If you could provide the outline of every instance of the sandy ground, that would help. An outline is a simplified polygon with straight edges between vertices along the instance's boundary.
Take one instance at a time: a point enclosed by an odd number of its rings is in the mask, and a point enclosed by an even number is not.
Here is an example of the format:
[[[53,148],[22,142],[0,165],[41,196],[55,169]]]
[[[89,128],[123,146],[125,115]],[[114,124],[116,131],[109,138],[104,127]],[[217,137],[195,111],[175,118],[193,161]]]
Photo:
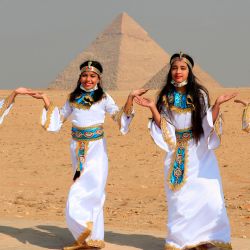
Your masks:
[[[0,241],[7,242],[14,236],[16,244],[20,244],[20,248],[10,247],[1,249],[53,249],[53,246],[46,246],[47,239],[43,240],[43,235],[49,239],[51,233],[66,241],[71,238],[64,225],[64,210],[68,189],[72,182],[71,164],[69,151],[70,131],[70,122],[66,123],[60,133],[49,133],[44,131],[39,124],[42,106],[42,102],[26,96],[18,96],[14,107],[10,114],[0,128],[0,204]],[[106,228],[113,228],[115,232],[107,230],[108,249],[112,249],[112,243],[122,246],[114,249],[162,249],[158,247],[149,248],[147,242],[151,241],[158,246],[158,238],[161,248],[165,232],[167,209],[163,185],[163,160],[164,154],[152,141],[147,130],[147,120],[150,116],[148,110],[136,106],[136,115],[132,124],[130,133],[126,136],[121,136],[115,123],[108,116],[105,125],[106,138],[108,142],[109,164],[109,176],[107,186],[107,199],[105,205],[105,220]],[[250,142],[250,135],[241,131],[242,106],[230,102],[221,107],[224,115],[224,133],[221,146],[216,152],[220,166],[227,208],[232,228],[232,236],[246,241],[250,238],[250,170],[249,166],[250,154],[249,150]],[[237,91],[240,97],[250,100],[250,88],[240,89],[212,89],[211,94],[212,100],[221,93]],[[54,103],[60,106],[65,102],[68,92],[63,91],[47,91]],[[26,229],[32,233],[38,231],[38,240],[33,244],[39,248],[22,248],[23,242],[32,240],[30,236],[25,236]],[[109,91],[120,106],[124,103],[128,92],[124,91]],[[120,242],[112,242],[120,232],[130,232],[128,237],[126,233],[120,233]],[[0,97],[5,97],[11,91],[0,91]],[[43,227],[49,220],[58,224],[47,226]],[[147,231],[147,235],[135,236],[134,232],[138,233]],[[148,96],[155,97],[155,91],[151,91]],[[22,220],[24,224],[18,226],[18,220]],[[19,239],[19,227],[23,236]],[[136,243],[130,244],[129,237]],[[124,244],[131,247],[121,248]],[[34,225],[37,229],[31,229]],[[158,236],[155,232],[161,232]],[[145,247],[141,245],[145,241]],[[244,250],[236,247],[235,249]]]
[[[32,250],[55,249],[61,249],[63,246],[72,244],[73,239],[70,233],[64,223],[56,221],[33,221],[21,219],[16,219],[11,221],[1,220],[0,233],[0,250]],[[145,231],[134,231],[133,229],[122,231],[117,228],[106,227],[105,236],[106,243],[105,250],[163,250],[164,242],[164,235],[162,232],[152,231],[149,232]],[[250,243],[250,239],[246,239],[232,238],[232,245],[234,250],[249,250]]]

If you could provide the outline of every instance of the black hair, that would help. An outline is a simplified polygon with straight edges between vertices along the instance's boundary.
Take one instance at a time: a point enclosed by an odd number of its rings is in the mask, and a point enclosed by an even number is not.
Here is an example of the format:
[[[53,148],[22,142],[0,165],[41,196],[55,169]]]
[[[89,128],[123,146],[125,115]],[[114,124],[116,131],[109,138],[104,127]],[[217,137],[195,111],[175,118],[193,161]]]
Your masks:
[[[202,126],[202,119],[206,112],[206,102],[210,107],[210,100],[208,90],[203,86],[199,83],[196,77],[193,73],[192,68],[187,63],[188,69],[189,67],[188,80],[187,78],[188,83],[186,86],[186,93],[191,96],[192,100],[192,104],[194,105],[194,109],[192,111],[192,130],[193,136],[196,142],[196,144],[204,133]],[[163,98],[164,96],[168,97],[168,94],[174,92],[175,88],[171,82],[172,78],[171,73],[171,64],[169,71],[167,75],[166,83],[160,91],[157,100],[157,109],[160,113],[162,111],[163,103]],[[194,64],[193,58],[186,54],[182,54],[182,57],[186,58],[190,62],[193,68]],[[174,54],[170,59],[170,61],[176,57],[180,57],[180,54]],[[166,99],[169,107],[171,105],[167,97]],[[169,110],[171,116],[171,110]]]
[[[75,89],[71,92],[69,96],[69,100],[70,102],[74,102],[76,98],[80,96],[84,90],[83,90],[80,88],[81,84],[80,80],[82,73],[79,76],[79,78]],[[97,84],[98,88],[99,89],[95,90],[94,95],[93,94],[94,103],[97,102],[102,99],[104,95],[104,91],[102,87],[100,82]],[[101,64],[97,61],[91,61],[92,62],[91,65],[92,66],[98,69],[100,72],[101,73],[103,72],[103,68]],[[83,67],[88,66],[88,63],[91,62],[89,60],[84,62],[80,65],[80,69],[81,71]],[[99,77],[100,79],[100,76]]]

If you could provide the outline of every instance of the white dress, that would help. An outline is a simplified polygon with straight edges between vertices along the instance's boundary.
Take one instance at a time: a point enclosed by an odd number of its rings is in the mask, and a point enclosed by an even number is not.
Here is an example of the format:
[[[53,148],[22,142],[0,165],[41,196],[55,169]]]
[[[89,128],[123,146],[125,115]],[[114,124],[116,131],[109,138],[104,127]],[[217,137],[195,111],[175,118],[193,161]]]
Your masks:
[[[8,102],[8,98],[5,99],[1,100],[0,101],[0,125],[2,124],[5,117],[7,116],[13,105],[13,102],[7,109]]]
[[[178,104],[171,106],[173,116],[171,117],[169,111],[169,107],[164,105],[161,115],[161,128],[158,127],[154,121],[150,121],[149,127],[151,135],[155,143],[167,153],[164,162],[165,189],[167,198],[168,212],[168,221],[167,225],[168,233],[165,248],[167,250],[178,250],[187,249],[204,244],[209,243],[222,249],[231,249],[230,238],[230,227],[225,206],[221,180],[217,161],[213,150],[219,146],[220,140],[216,133],[212,118],[212,113],[211,108],[207,110],[206,114],[203,119],[204,136],[202,136],[197,145],[192,137],[191,118],[191,108],[187,106],[184,108]]]
[[[80,161],[82,169],[80,177],[76,179],[69,192],[66,208],[66,219],[68,227],[77,242],[83,243],[84,241],[88,246],[104,248],[104,228],[103,207],[105,199],[105,188],[108,172],[108,161],[105,138],[101,135],[98,139],[94,139],[88,142],[86,150],[84,153],[83,161],[80,160],[78,155],[79,145],[77,140],[72,139],[70,144],[73,171],[73,175],[78,168]],[[72,105],[68,100],[61,110],[51,105],[47,111],[44,108],[42,116],[42,125],[49,131],[59,131],[64,121],[70,116],[73,129],[83,129],[85,128],[92,129],[96,126],[101,129],[104,122],[106,112],[110,114],[114,120],[118,122],[120,126],[120,132],[125,135],[128,131],[130,123],[133,117],[134,111],[126,115],[123,110],[118,108],[111,96],[105,93],[106,97],[94,104],[88,110],[80,105]],[[92,135],[89,131],[86,136]],[[80,134],[76,133],[77,137]]]

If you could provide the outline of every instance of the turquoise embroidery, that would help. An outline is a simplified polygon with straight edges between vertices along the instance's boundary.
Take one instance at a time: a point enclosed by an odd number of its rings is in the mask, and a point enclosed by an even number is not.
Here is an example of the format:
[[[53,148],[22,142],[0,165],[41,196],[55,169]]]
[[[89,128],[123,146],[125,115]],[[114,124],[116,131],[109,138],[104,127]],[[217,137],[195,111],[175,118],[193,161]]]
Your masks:
[[[176,149],[173,162],[170,171],[169,179],[170,185],[171,190],[175,190],[179,188],[184,184],[186,172],[185,166],[187,157],[187,151],[188,141],[193,138],[192,134],[192,130],[190,129],[191,130],[180,131],[176,130],[176,140],[177,142]]]
[[[182,94],[178,92],[174,91],[174,101],[173,105],[176,107],[183,108],[188,108],[187,106],[186,99],[187,101],[187,96],[186,94]]]
[[[77,104],[81,104],[85,106],[91,106],[94,101],[93,99],[94,91],[90,92],[83,92],[83,94],[79,97],[75,99],[75,101]]]
[[[102,126],[97,126],[95,127],[90,127],[82,128],[72,127],[72,139],[78,141],[78,150],[77,154],[78,160],[78,166],[77,171],[81,171],[80,172],[83,170],[83,165],[85,161],[85,158],[87,153],[89,141],[99,140],[99,139],[103,138],[104,134],[104,131]]]
[[[176,91],[171,91],[173,92],[168,93],[168,98],[170,105],[180,109],[188,109],[192,107],[193,105],[190,103],[188,103],[188,96],[191,97],[185,93],[183,94]]]
[[[104,136],[104,132],[103,127],[99,126],[95,127],[82,128],[72,127],[72,137],[74,140],[81,141],[91,141],[99,139],[103,137]]]
[[[89,109],[92,105],[94,102],[94,98],[93,100],[94,92],[96,91],[92,91],[90,92],[83,92],[81,96],[76,98],[74,102],[70,103],[74,106],[78,108]]]

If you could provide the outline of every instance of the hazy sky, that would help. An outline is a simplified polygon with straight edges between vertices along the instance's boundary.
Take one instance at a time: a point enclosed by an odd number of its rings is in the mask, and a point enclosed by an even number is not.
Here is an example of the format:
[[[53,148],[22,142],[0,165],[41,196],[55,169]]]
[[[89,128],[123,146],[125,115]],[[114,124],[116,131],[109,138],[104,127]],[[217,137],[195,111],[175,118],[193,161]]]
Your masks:
[[[90,44],[113,20],[119,13],[126,12],[142,26],[158,44],[170,54],[181,50],[189,53],[199,65],[224,86],[250,86],[250,0],[244,0],[181,0],[177,1],[169,0],[94,0],[90,1],[84,0],[0,0],[0,88],[10,89],[20,85],[41,88],[47,87],[50,82],[55,79],[58,73],[62,71],[77,54],[87,48]]]

